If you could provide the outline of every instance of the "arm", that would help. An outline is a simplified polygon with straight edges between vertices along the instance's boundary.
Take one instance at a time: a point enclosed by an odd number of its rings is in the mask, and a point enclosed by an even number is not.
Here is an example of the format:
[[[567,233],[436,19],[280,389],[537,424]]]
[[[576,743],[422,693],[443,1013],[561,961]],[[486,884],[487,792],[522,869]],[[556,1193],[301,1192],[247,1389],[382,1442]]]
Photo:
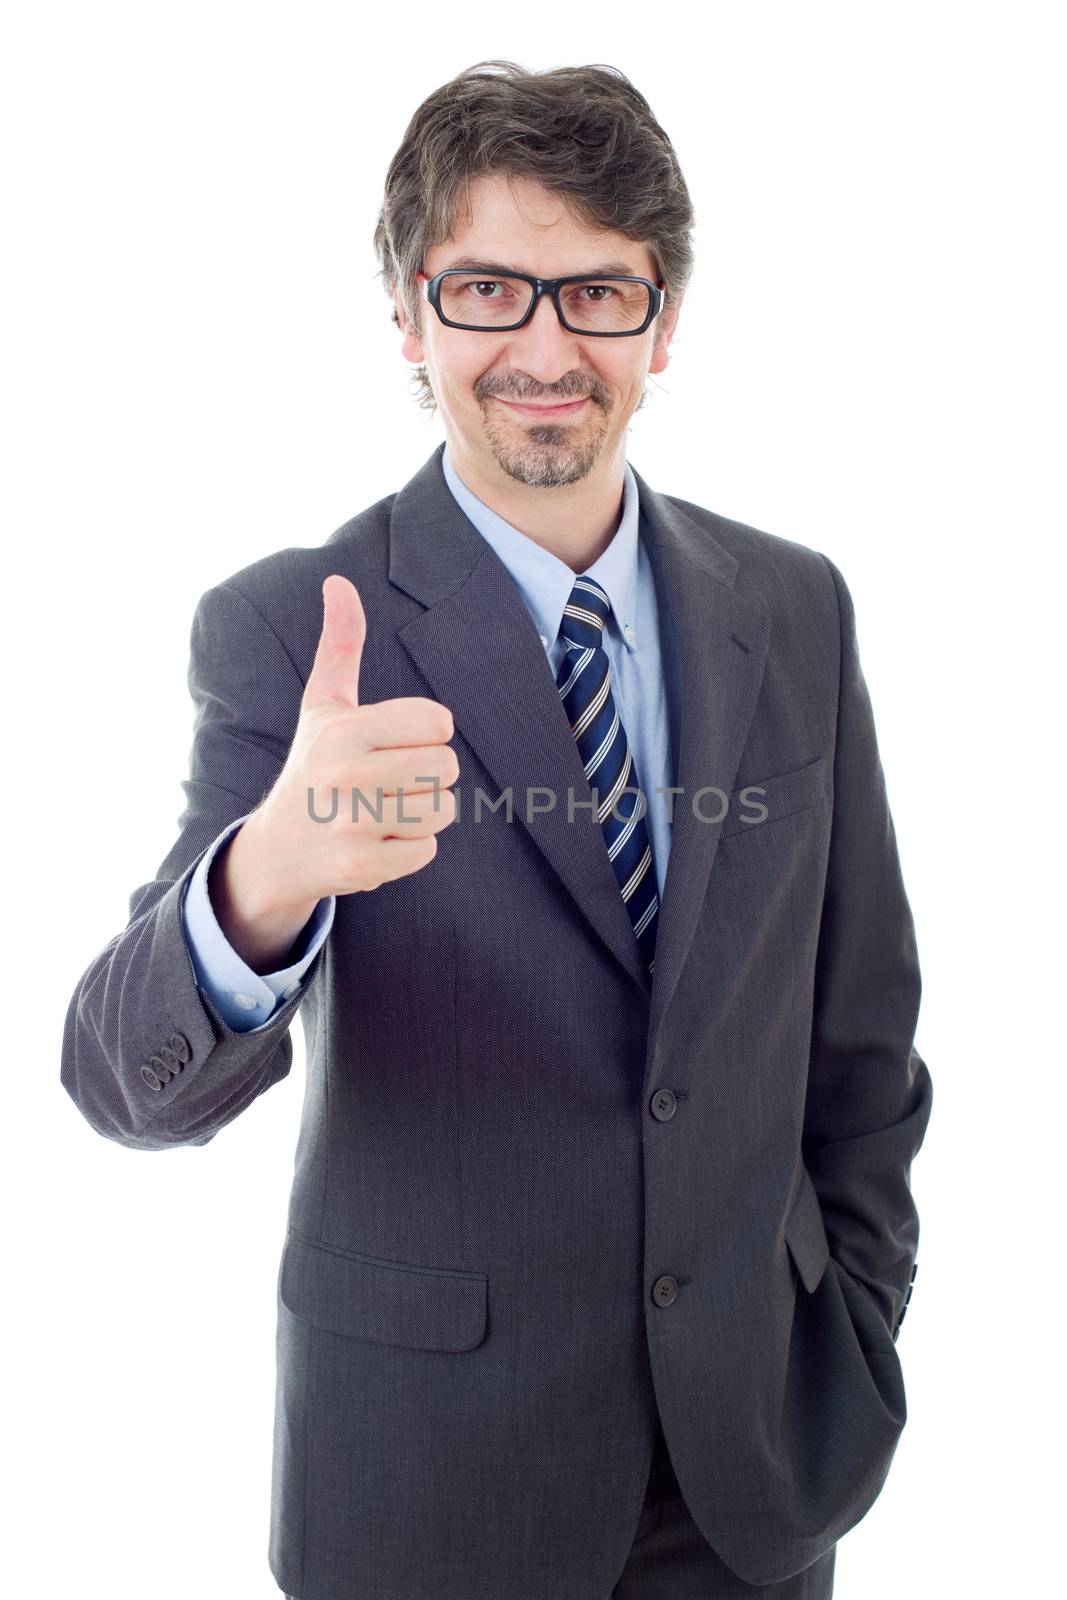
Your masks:
[[[264,1091],[287,1075],[293,1055],[288,1025],[314,981],[323,958],[320,948],[296,994],[279,1005],[264,1025],[246,1033],[232,1028],[208,995],[201,992],[183,929],[182,903],[201,857],[226,826],[252,812],[273,785],[286,759],[300,713],[302,681],[285,648],[254,607],[238,591],[220,584],[202,595],[192,623],[188,680],[197,715],[179,833],[153,880],[132,891],[129,922],[92,961],[78,983],[66,1011],[60,1081],[95,1132],[134,1149],[205,1143]]]
[[[920,1002],[921,984],[913,921],[905,893],[869,697],[859,659],[853,602],[840,571],[825,557],[836,587],[840,622],[840,680],[834,772],[834,813],[815,974],[814,1008],[804,1132],[804,1158],[816,1187],[833,1257],[872,1295],[895,1339],[910,1291],[918,1243],[919,1219],[910,1188],[910,1165],[923,1141],[932,1105],[932,1079],[913,1042]]]

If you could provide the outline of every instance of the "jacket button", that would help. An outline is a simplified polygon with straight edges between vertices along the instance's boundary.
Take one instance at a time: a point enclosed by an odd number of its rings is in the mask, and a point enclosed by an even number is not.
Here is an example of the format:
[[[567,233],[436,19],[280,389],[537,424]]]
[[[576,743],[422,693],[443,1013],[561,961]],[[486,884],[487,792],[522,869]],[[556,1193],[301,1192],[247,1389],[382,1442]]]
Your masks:
[[[160,1058],[172,1073],[180,1070],[180,1063],[176,1054],[172,1048],[168,1045],[163,1045],[158,1052]]]
[[[161,1080],[162,1084],[167,1084],[170,1080],[172,1075],[168,1069],[166,1064],[158,1054],[150,1057],[148,1065],[153,1069],[157,1077]]]
[[[657,1120],[665,1121],[670,1119],[675,1114],[677,1103],[674,1093],[669,1089],[660,1089],[653,1096],[650,1103],[652,1114]]]
[[[169,1043],[181,1064],[187,1063],[191,1058],[192,1053],[188,1040],[180,1032],[170,1037]]]
[[[145,1064],[141,1067],[141,1075],[144,1080],[152,1090],[157,1091],[162,1090],[163,1084],[149,1065]]]
[[[656,1304],[662,1306],[670,1305],[677,1298],[678,1292],[677,1280],[673,1276],[665,1275],[657,1279],[652,1292],[652,1296]]]

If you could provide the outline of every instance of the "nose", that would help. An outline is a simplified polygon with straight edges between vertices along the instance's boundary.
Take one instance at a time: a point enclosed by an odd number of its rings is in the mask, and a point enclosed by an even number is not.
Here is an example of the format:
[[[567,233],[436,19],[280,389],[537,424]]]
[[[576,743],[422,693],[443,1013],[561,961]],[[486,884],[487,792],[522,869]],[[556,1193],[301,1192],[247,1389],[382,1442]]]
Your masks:
[[[511,365],[526,371],[546,385],[551,385],[580,364],[580,336],[564,328],[557,315],[555,306],[550,295],[542,294],[532,316],[525,326],[511,335]]]

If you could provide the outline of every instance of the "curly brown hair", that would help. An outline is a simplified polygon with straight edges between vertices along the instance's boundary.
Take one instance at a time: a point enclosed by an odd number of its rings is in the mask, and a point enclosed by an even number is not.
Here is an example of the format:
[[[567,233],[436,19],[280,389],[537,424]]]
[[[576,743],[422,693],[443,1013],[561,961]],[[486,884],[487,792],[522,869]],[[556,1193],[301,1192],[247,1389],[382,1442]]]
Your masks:
[[[450,239],[461,191],[469,208],[470,179],[486,174],[531,179],[559,194],[573,217],[584,226],[614,231],[650,247],[667,308],[682,297],[693,271],[694,253],[690,235],[695,213],[673,146],[644,97],[620,70],[600,63],[532,72],[511,61],[491,60],[475,63],[429,95],[415,111],[389,167],[373,241],[384,289],[392,301],[397,289],[417,334],[422,334],[417,277],[429,248]],[[437,409],[425,365],[415,368],[416,399],[422,408]],[[391,320],[400,324],[394,304]]]

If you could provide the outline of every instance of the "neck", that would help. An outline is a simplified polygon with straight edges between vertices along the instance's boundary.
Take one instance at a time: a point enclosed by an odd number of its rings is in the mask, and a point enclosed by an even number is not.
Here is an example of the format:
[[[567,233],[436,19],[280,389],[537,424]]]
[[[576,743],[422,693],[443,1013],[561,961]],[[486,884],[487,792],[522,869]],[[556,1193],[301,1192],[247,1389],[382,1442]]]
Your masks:
[[[570,484],[549,488],[517,482],[492,460],[487,466],[465,449],[462,443],[448,439],[451,462],[461,481],[488,507],[533,542],[547,550],[578,573],[588,570],[609,545],[619,526],[624,500],[625,454],[621,450],[611,459],[598,461],[594,471]]]

